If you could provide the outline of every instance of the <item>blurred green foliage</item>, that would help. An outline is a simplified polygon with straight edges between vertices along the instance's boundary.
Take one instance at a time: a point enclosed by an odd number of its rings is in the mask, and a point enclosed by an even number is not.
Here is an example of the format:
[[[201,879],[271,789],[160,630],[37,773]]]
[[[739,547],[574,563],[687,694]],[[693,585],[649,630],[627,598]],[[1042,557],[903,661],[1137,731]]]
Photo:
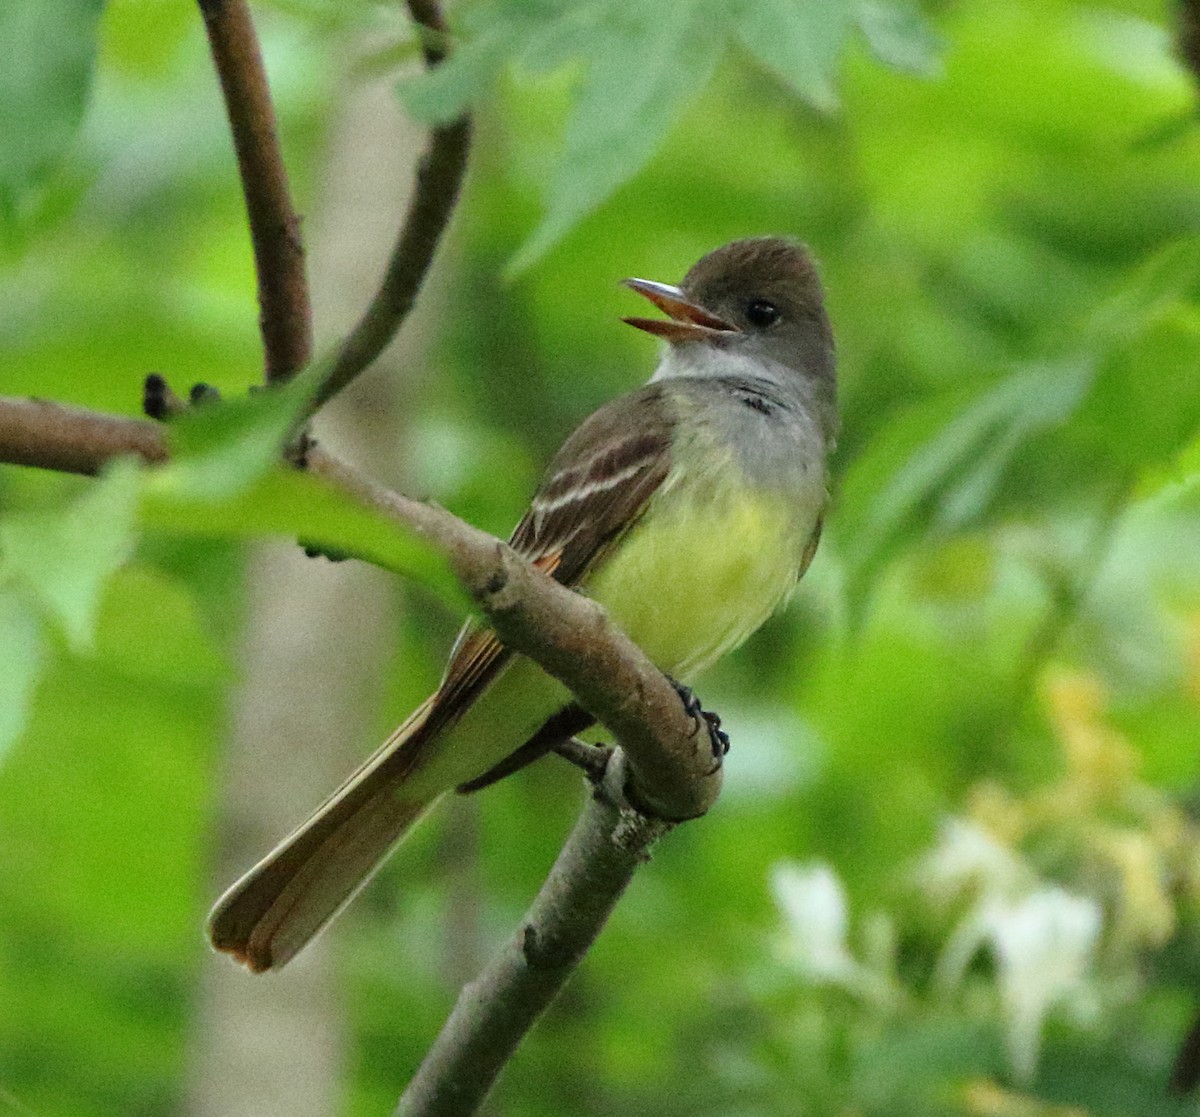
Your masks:
[[[526,1117],[566,1114],[1113,1117],[1186,1111],[1163,1096],[1171,1057],[1200,996],[1199,839],[1188,812],[1200,774],[1200,148],[1193,83],[1172,56],[1167,12],[1142,0],[963,0],[918,12],[899,4],[738,5],[744,21],[699,0],[652,19],[645,4],[477,1],[461,11],[464,51],[442,78],[406,84],[404,101],[432,117],[481,96],[480,135],[452,249],[453,306],[414,394],[405,464],[413,485],[489,531],[508,531],[552,448],[591,407],[642,380],[654,359],[644,339],[616,323],[629,303],[614,281],[630,273],[672,281],[702,252],[732,237],[768,231],[803,237],[820,258],[841,353],[843,427],[828,536],[792,607],[701,686],[734,735],[726,792],[712,816],[673,834],[638,880],[576,980],[524,1046],[498,1089],[496,1111]],[[150,523],[131,562],[122,474],[95,482],[3,471],[0,729],[11,728],[38,672],[29,723],[0,763],[0,1083],[37,1115],[176,1112],[181,1104],[205,906],[215,778],[241,608],[240,554],[230,541],[183,539]],[[38,141],[1,159],[0,389],[135,414],[147,370],[239,394],[259,377],[254,276],[224,120],[196,12],[165,0],[113,0],[93,41],[94,5],[16,6],[0,23],[31,67],[0,77],[0,119],[15,113]],[[356,1049],[348,1112],[387,1113],[454,996],[438,969],[448,905],[437,849],[449,811],[426,826],[347,915],[343,964]],[[258,13],[300,207],[312,209],[347,60],[368,35],[378,63],[410,49],[398,11],[305,0]],[[577,780],[547,762],[482,796],[485,937],[497,943],[523,911],[578,807]],[[452,620],[421,596],[401,624],[381,731],[433,685]],[[91,103],[75,133],[93,53]]]

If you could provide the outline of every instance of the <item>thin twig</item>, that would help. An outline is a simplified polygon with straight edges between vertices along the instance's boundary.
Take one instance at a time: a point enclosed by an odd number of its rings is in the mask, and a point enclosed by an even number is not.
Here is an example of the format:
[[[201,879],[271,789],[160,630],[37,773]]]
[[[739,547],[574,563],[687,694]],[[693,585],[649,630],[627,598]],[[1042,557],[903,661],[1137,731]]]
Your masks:
[[[456,203],[466,169],[472,128],[468,116],[432,130],[427,150],[420,161],[409,207],[379,288],[366,311],[343,342],[329,374],[311,406],[313,413],[371,365],[388,345],[411,310]],[[409,10],[419,28],[428,28],[434,35],[422,40],[426,65],[436,66],[443,60],[446,25],[435,0],[409,0]]]
[[[670,828],[670,824],[651,821],[633,811],[623,799],[621,777],[614,765],[611,776],[588,803],[516,933],[473,982],[464,987],[452,1013],[399,1102],[394,1117],[463,1117],[476,1111],[522,1039],[581,962],[655,840]]]
[[[294,210],[276,128],[276,121],[257,37],[246,0],[199,0],[214,63],[222,87],[247,208],[257,279],[267,382],[285,380],[309,362],[312,351],[311,312],[299,218]]]
[[[420,34],[423,57],[427,66],[432,67],[441,63],[446,58],[445,39],[449,28],[437,0],[407,0],[407,5],[410,15]]]
[[[260,50],[245,0],[200,0],[214,61],[222,85],[239,164],[254,248],[268,381],[285,379],[309,361],[312,350],[311,315],[299,223],[293,207]],[[458,198],[470,148],[471,123],[466,117],[435,129],[418,169],[411,201],[379,289],[364,314],[342,344],[331,370],[309,409],[314,413],[374,362],[399,329],[413,305]],[[424,34],[421,45],[427,66],[436,66],[444,59],[447,26],[436,0],[409,0],[410,15]]]
[[[1011,734],[1034,693],[1036,682],[1044,666],[1054,654],[1067,630],[1078,615],[1092,589],[1106,558],[1126,507],[1134,480],[1126,476],[1109,494],[1102,507],[1089,539],[1073,565],[1069,578],[1051,583],[1051,598],[1044,615],[1026,641],[1010,686],[1011,697],[1008,705],[1007,732]]]

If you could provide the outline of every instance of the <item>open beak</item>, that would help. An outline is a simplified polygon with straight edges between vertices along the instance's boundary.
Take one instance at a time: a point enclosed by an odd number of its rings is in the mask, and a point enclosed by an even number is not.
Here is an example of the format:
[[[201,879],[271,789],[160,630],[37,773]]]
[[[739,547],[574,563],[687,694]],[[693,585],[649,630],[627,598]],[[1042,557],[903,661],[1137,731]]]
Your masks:
[[[624,285],[644,296],[669,316],[668,320],[626,316],[623,321],[637,328],[673,342],[712,340],[740,332],[736,326],[690,301],[678,287],[643,279],[630,278],[623,281]]]

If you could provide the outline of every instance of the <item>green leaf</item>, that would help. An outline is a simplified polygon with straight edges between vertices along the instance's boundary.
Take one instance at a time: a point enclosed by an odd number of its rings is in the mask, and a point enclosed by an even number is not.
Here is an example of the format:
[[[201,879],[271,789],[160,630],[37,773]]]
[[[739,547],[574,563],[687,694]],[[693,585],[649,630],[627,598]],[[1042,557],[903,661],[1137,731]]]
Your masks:
[[[813,106],[824,111],[833,111],[838,105],[836,82],[838,66],[854,17],[853,7],[845,0],[753,0],[742,9],[736,24],[739,39],[751,54]]]
[[[862,0],[857,9],[857,22],[871,51],[880,62],[895,69],[924,77],[938,77],[942,70],[941,58],[942,42],[923,16],[916,5],[902,1],[892,3],[887,0]]]
[[[1083,330],[1089,344],[1098,350],[1124,342],[1135,332],[1181,299],[1187,297],[1200,298],[1200,237],[1190,236],[1174,242],[1150,256],[1094,312]]]
[[[724,45],[721,32],[700,0],[679,0],[671,5],[651,6],[636,0],[610,0],[593,36],[586,75],[565,132],[563,152],[549,194],[545,217],[511,262],[509,272],[514,275],[531,265],[648,162],[690,98],[707,83],[721,56]]]
[[[159,570],[132,563],[118,571],[108,582],[100,608],[94,651],[96,660],[120,671],[124,675],[165,683],[204,685],[228,677],[228,666],[212,634],[205,627],[192,591],[180,581],[172,578]]]
[[[192,407],[171,421],[168,427],[172,463],[162,471],[180,497],[222,499],[243,491],[278,461],[283,447],[328,370],[328,361],[315,362],[282,386],[252,392],[245,397]]]
[[[1196,437],[1169,462],[1156,468],[1152,467],[1145,471],[1135,494],[1141,500],[1173,500],[1186,499],[1196,493],[1200,493],[1200,437]]]
[[[144,473],[142,521],[177,534],[226,539],[282,535],[300,539],[329,551],[358,557],[424,583],[459,608],[468,603],[444,559],[415,534],[321,480],[280,464],[280,452],[324,376],[326,364],[316,363],[282,387],[257,392],[240,399],[195,408],[170,424],[173,458],[168,465]]]
[[[42,625],[36,611],[18,587],[10,583],[0,583],[0,757],[23,730],[28,719],[35,687],[45,661]]]
[[[936,443],[952,444],[961,438],[975,439],[976,449],[969,454],[969,463],[961,470],[952,471],[957,478],[942,495],[936,518],[938,525],[952,530],[978,518],[994,499],[1006,470],[1023,445],[1037,433],[1055,428],[1070,416],[1094,379],[1094,367],[1084,358],[1070,358],[1060,362],[1019,370],[991,391],[936,441],[933,453],[937,455]]]
[[[922,531],[954,531],[984,518],[1019,467],[1036,486],[1036,498],[1046,503],[1065,490],[1076,493],[1087,483],[1147,474],[1147,493],[1172,483],[1158,471],[1200,428],[1200,378],[1180,371],[1200,368],[1200,316],[1191,301],[1200,295],[1200,239],[1191,236],[1155,253],[1093,311],[1075,332],[1083,341],[1075,352],[1059,360],[1020,369],[966,403],[922,405],[871,448],[854,467],[845,487],[840,517],[850,556],[851,581],[861,589],[905,540]]]
[[[444,558],[414,532],[358,502],[319,478],[278,465],[248,484],[216,497],[212,492],[195,493],[177,484],[170,467],[146,473],[142,511],[145,524],[179,535],[229,539],[245,539],[273,535],[300,538],[323,549],[357,557],[420,582],[458,609],[471,606]]]
[[[398,85],[397,91],[407,111],[418,121],[432,125],[449,123],[458,117],[489,88],[512,55],[522,36],[523,22],[496,22],[466,40],[444,63]]]
[[[442,64],[400,84],[397,89],[408,111],[419,121],[435,125],[451,122],[484,96],[508,63],[518,60],[529,74],[546,74],[576,57],[588,57],[596,25],[613,0],[499,0],[467,12],[454,50]]]
[[[1095,355],[1098,372],[1067,433],[1109,471],[1142,478],[1138,494],[1144,496],[1187,478],[1178,472],[1187,459],[1177,457],[1200,428],[1200,342],[1200,238],[1190,237],[1169,245],[1149,258],[1091,316],[1084,329],[1085,343]]]
[[[1164,311],[1102,357],[1096,379],[1074,422],[1079,433],[1090,438],[1112,468],[1133,473],[1156,467],[1170,460],[1200,429],[1200,312],[1191,305],[1179,304]]]
[[[957,530],[982,518],[996,497],[1007,470],[1022,447],[1037,434],[1063,422],[1083,398],[1093,376],[1093,365],[1078,357],[1055,365],[1023,368],[973,396],[964,406],[961,397],[921,405],[893,425],[893,430],[856,463],[847,481],[837,522],[839,536],[847,541],[850,577],[856,591],[860,591],[904,539],[923,529]]]
[[[550,73],[579,58],[587,58],[599,27],[605,18],[609,0],[571,3],[554,18],[535,28],[530,28],[524,39],[524,46],[518,57],[522,69],[531,75],[542,75]]]
[[[1084,362],[1071,361],[1058,365],[1021,369],[987,391],[917,452],[878,497],[873,524],[883,533],[891,529],[899,518],[929,496],[939,496],[935,521],[947,528],[960,527],[983,511],[1004,469],[1023,442],[1035,432],[1061,423],[1081,398],[1092,376],[1092,368]]]
[[[137,464],[131,460],[119,460],[69,508],[51,513],[36,513],[12,518],[0,526],[0,570],[30,588],[45,610],[61,625],[72,648],[78,651],[91,647],[102,589],[109,577],[126,561],[134,541],[135,514],[139,481]]]
[[[0,41],[3,45],[3,63],[0,67],[0,133],[5,137],[0,147],[0,214],[17,215],[24,195],[40,183],[73,140],[81,122],[90,85],[96,48],[96,27],[103,5],[101,0],[41,0],[26,3],[12,0],[0,6]]]

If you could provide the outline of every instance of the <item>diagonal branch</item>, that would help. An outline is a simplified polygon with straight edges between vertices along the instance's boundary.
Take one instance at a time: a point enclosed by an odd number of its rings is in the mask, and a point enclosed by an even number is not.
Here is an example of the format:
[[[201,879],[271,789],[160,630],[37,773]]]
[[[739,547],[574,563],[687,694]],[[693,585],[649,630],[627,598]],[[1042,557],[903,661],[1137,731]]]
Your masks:
[[[463,522],[440,507],[419,502],[383,487],[314,444],[307,453],[307,469],[419,534],[440,551],[504,644],[528,656],[570,689],[586,709],[612,732],[629,754],[630,794],[640,808],[661,819],[680,821],[702,815],[715,800],[720,784],[720,766],[714,761],[709,736],[685,710],[674,687],[635,644],[615,628],[599,605],[557,582],[516,554],[507,544]]]
[[[721,781],[721,767],[714,762],[708,735],[684,709],[673,686],[636,645],[613,626],[600,606],[557,582],[517,555],[506,543],[467,524],[440,507],[409,498],[384,487],[315,444],[308,445],[305,463],[309,471],[420,535],[440,551],[498,635],[510,647],[532,659],[571,690],[583,706],[612,732],[629,754],[629,794],[639,809],[662,820],[679,821],[703,814],[715,800]],[[38,401],[0,397],[0,462],[91,474],[113,457],[133,453],[152,463],[166,461],[167,453],[161,427],[154,423]]]
[[[394,1117],[464,1117],[477,1111],[518,1045],[579,965],[654,842],[680,821],[706,813],[720,790],[722,769],[712,753],[708,734],[686,713],[668,679],[615,627],[597,604],[557,583],[497,541],[445,513],[382,488],[313,445],[307,456],[308,468],[418,531],[441,550],[500,638],[560,680],[612,733],[620,745],[516,934],[461,993],[453,1011],[400,1100]]]
[[[199,0],[214,62],[222,88],[237,158],[247,210],[257,277],[266,377],[268,383],[287,379],[307,363],[312,354],[312,322],[299,218],[294,210],[276,128],[276,122],[259,45],[246,0]]]
[[[315,412],[371,365],[388,345],[411,310],[456,203],[464,177],[471,140],[471,122],[465,117],[434,129],[418,167],[415,185],[408,209],[379,288],[366,311],[343,342],[328,377],[315,398],[311,410]],[[426,33],[422,45],[427,66],[439,65],[445,56],[444,43],[447,28],[435,0],[409,0],[409,10],[419,29]]]
[[[561,680],[621,744],[513,943],[461,995],[458,1006],[399,1104],[404,1117],[473,1113],[525,1034],[578,965],[654,840],[678,821],[704,814],[719,793],[722,771],[702,722],[686,711],[671,683],[598,607],[522,560],[507,545],[439,509],[392,493],[310,443],[304,464],[313,472],[417,532],[440,549],[501,639]],[[298,218],[292,205],[262,61],[246,0],[199,0],[228,111],[247,206],[256,266],[267,381],[286,380],[311,358],[311,315]],[[373,362],[399,329],[416,298],[459,195],[470,145],[471,124],[466,117],[433,130],[405,218],[378,293],[342,346],[310,412],[315,412]],[[0,398],[0,461],[91,474],[116,455],[132,453],[153,464],[167,459],[164,432],[154,424],[35,401]],[[446,31],[437,0],[408,0],[428,67],[444,58]]]

